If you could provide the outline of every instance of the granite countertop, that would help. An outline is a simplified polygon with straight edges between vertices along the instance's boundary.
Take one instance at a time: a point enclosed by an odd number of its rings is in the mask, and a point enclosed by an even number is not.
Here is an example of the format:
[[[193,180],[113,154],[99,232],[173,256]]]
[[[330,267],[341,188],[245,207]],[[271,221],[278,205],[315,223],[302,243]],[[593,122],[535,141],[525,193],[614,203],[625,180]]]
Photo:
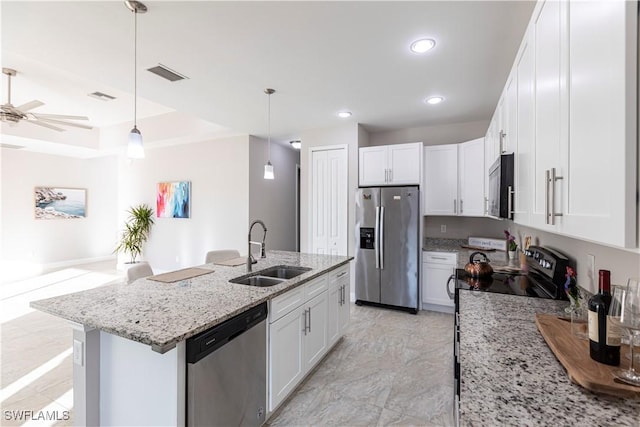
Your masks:
[[[460,364],[461,372],[460,401],[460,425],[487,426],[507,425],[530,426],[640,426],[640,400],[624,399],[593,393],[571,382],[565,370],[548,347],[535,325],[535,312],[562,314],[568,302],[473,291],[459,290],[460,312]]]
[[[266,257],[253,266],[253,272],[277,265],[288,265],[310,267],[311,271],[271,287],[263,288],[230,283],[230,279],[246,274],[246,265],[231,267],[208,264],[199,267],[213,269],[214,273],[172,283],[166,283],[145,279],[140,279],[131,284],[116,284],[32,302],[31,307],[82,325],[100,330],[151,346],[154,351],[163,353],[173,348],[176,344],[251,308],[325,273],[349,262],[353,257],[307,254],[279,251],[267,251]]]
[[[519,266],[519,260],[509,260],[506,252],[497,250],[493,251],[481,250],[462,248],[461,245],[468,245],[467,239],[449,239],[427,238],[422,247],[423,251],[442,252],[458,252],[457,268],[463,269],[469,261],[471,254],[479,251],[486,254],[492,267],[497,267],[510,266],[515,267]]]

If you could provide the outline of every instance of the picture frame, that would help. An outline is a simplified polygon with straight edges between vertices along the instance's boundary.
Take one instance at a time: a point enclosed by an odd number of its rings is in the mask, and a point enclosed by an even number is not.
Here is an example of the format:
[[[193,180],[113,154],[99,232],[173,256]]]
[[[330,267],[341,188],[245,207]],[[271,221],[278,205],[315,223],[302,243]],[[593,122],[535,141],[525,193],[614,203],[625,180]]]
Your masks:
[[[191,185],[190,181],[175,181],[171,182],[161,182],[157,184],[156,203],[156,214],[157,218],[190,218],[191,189]]]
[[[38,186],[34,188],[34,215],[36,220],[65,219],[79,219],[86,218],[87,212],[87,189],[81,188],[58,187],[44,186]]]

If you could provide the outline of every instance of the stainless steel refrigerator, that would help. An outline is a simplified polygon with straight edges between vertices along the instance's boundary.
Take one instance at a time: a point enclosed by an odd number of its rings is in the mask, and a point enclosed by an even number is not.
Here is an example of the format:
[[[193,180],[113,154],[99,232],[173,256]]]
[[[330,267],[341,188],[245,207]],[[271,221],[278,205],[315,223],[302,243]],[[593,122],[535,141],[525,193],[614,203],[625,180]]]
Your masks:
[[[356,194],[356,222],[355,229],[357,241],[355,256],[356,273],[355,278],[355,288],[356,304],[369,303],[382,305],[417,313],[419,288],[418,278],[420,249],[419,240],[420,205],[419,200],[419,189],[416,185],[405,187],[381,187],[359,188]]]

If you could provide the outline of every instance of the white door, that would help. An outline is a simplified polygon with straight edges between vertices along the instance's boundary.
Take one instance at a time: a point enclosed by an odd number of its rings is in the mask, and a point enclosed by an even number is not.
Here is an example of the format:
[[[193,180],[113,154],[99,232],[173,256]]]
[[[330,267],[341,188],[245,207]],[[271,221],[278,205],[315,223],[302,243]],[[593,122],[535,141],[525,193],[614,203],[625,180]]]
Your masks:
[[[408,144],[388,145],[388,166],[390,171],[388,177],[388,182],[393,185],[420,185],[421,153],[422,143],[412,143]]]
[[[334,148],[330,149],[311,149],[311,193],[309,223],[311,230],[310,249],[311,253],[320,254],[347,255],[347,223],[348,219],[347,202],[347,192],[348,188],[347,177],[347,148]]]
[[[307,331],[303,343],[305,372],[315,365],[325,354],[327,347],[327,327],[328,301],[326,291],[307,302],[303,307],[307,312]]]
[[[517,142],[514,148],[515,168],[514,184],[515,188],[514,201],[514,222],[525,225],[529,225],[532,196],[532,175],[535,119],[534,114],[534,72],[532,39],[533,31],[528,31],[525,37],[525,41],[516,67],[517,79]]]
[[[485,207],[484,166],[484,138],[480,138],[468,142],[459,144],[458,154],[459,158],[459,201],[458,214],[465,216],[472,216],[476,217],[483,216],[485,211]]]
[[[558,176],[562,176],[563,172],[562,166],[564,157],[564,152],[562,147],[566,146],[566,134],[562,139],[561,132],[561,98],[566,98],[565,83],[561,67],[561,40],[561,2],[548,1],[543,5],[535,22],[534,62],[535,70],[535,97],[534,101],[535,133],[533,156],[533,164],[531,225],[544,229],[552,230],[556,227],[547,224],[548,220],[546,213],[551,207],[549,197],[549,188],[546,178],[547,171],[555,168]],[[560,211],[560,197],[555,197],[555,203],[556,211]],[[556,184],[557,189],[561,188]]]
[[[454,273],[455,265],[439,264],[425,263],[423,268],[424,272],[423,285],[423,301],[426,303],[450,307],[454,307],[454,302],[450,297],[447,291],[447,282],[450,276]]]
[[[270,406],[270,410],[274,410],[298,383],[304,374],[303,340],[304,316],[304,310],[302,306],[286,315],[270,325],[270,353],[269,357],[270,371]]]
[[[359,149],[359,186],[366,186],[387,185],[387,146],[378,146],[374,147],[364,147]]]
[[[448,144],[450,145],[428,146],[424,146],[424,215],[457,215],[458,211],[458,144]]]

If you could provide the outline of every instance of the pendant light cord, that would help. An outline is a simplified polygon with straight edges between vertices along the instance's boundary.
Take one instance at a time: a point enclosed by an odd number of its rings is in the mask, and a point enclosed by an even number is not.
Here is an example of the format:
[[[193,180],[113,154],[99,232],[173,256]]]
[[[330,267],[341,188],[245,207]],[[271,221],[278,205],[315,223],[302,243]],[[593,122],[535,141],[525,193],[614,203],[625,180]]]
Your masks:
[[[133,14],[134,12],[134,128],[137,128],[137,10],[134,9]]]
[[[270,129],[271,117],[270,100],[271,94],[268,94],[268,161],[270,161]]]

